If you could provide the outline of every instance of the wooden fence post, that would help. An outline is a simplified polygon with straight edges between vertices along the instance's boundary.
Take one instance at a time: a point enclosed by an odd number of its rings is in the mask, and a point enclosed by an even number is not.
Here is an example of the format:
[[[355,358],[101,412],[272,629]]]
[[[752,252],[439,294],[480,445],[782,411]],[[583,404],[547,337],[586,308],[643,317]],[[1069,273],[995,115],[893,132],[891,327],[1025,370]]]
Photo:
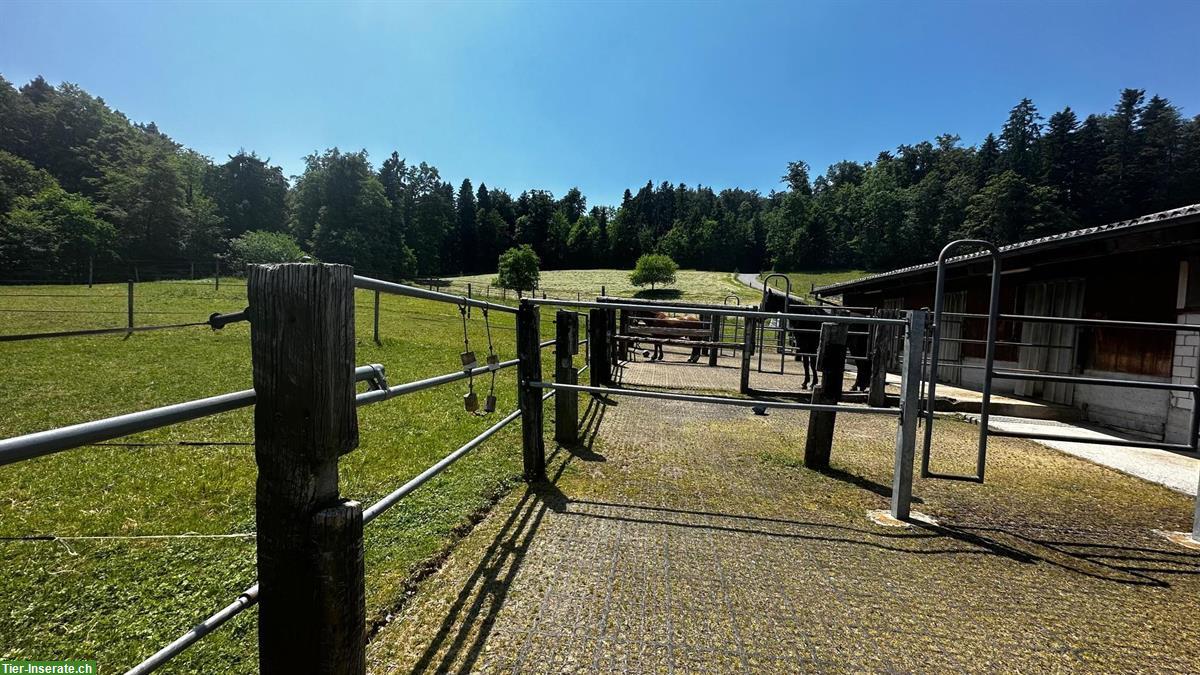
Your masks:
[[[629,335],[629,330],[630,316],[627,310],[621,309],[618,318],[618,323],[617,334],[624,335]],[[620,340],[617,346],[618,356],[619,361],[629,361],[631,357],[632,345],[629,340]]]
[[[216,258],[214,265],[214,291],[219,291],[220,285],[220,278],[221,274],[220,267],[220,258]]]
[[[135,283],[132,279],[127,281],[127,326],[126,339],[132,335],[134,326],[134,287]]]
[[[574,366],[574,355],[578,353],[578,314],[570,310],[559,310],[556,314],[556,341],[555,348],[556,360],[555,381],[564,384],[577,384],[577,372]],[[558,390],[555,397],[555,441],[562,445],[569,445],[578,442],[578,392]]]
[[[714,343],[718,343],[722,341],[722,316],[715,314],[711,314],[709,320],[711,325],[710,340]],[[708,366],[713,367],[718,365],[719,346],[714,345],[709,347],[708,354]]]
[[[526,480],[531,481],[545,478],[545,453],[543,435],[543,403],[541,390],[527,385],[542,380],[540,337],[540,312],[536,304],[522,301],[518,307],[517,322],[517,337],[519,392],[522,428],[523,472]]]
[[[832,405],[841,401],[846,354],[847,328],[845,323],[822,323],[816,368],[821,373],[821,381],[812,392],[812,403]],[[805,466],[812,469],[823,469],[829,466],[836,416],[835,412],[811,411],[809,418],[805,450]]]
[[[754,350],[757,319],[752,317],[744,317],[743,344],[741,359],[740,385],[739,390],[743,395],[750,394],[750,371],[752,356]]]
[[[889,368],[893,360],[899,329],[897,325],[876,325],[872,332],[869,354],[871,374],[868,396],[868,405],[872,407],[886,407],[887,403],[886,388],[886,380]],[[899,310],[875,310],[874,315],[883,318],[899,318],[900,314]]]
[[[374,290],[373,333],[374,342],[377,346],[381,346],[380,329],[380,298],[381,294],[379,290]]]
[[[609,357],[610,351],[607,345],[607,310],[600,308],[589,309],[589,351],[590,355],[589,370],[590,386],[607,386],[609,382]]]
[[[609,353],[607,366],[605,373],[605,386],[611,385],[614,379],[616,366],[620,363],[622,355],[619,350],[619,346],[615,338],[617,327],[617,309],[607,309],[605,319],[605,343],[608,348]]]
[[[89,289],[91,289],[93,285],[94,261],[94,257],[89,256],[88,265],[88,279],[87,284]]]
[[[259,669],[264,674],[304,672],[345,675],[360,675],[365,672],[365,619],[361,506],[338,498],[338,458],[358,445],[354,376],[355,352],[353,269],[348,266],[294,263],[251,267],[248,274],[248,292],[254,388],[256,392],[255,425],[257,558],[260,592],[258,629]]]

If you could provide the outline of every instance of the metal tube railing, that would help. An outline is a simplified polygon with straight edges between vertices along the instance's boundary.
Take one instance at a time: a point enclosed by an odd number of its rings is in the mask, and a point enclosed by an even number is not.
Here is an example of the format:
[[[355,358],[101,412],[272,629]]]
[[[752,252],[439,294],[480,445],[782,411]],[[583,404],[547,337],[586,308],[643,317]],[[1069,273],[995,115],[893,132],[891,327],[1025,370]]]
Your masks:
[[[907,325],[904,319],[891,319],[876,317],[842,316],[821,314],[782,313],[731,309],[725,306],[707,306],[702,308],[696,307],[696,312],[716,315],[797,321],[825,322],[868,325]],[[537,305],[568,307],[583,307],[605,309],[647,310],[669,312],[677,312],[686,307],[662,305],[638,305],[619,302],[599,302],[530,298],[526,298],[522,301]]]
[[[602,395],[627,396],[643,398],[746,407],[758,407],[829,412],[837,412],[890,415],[895,416],[899,414],[899,410],[895,408],[880,408],[861,406],[817,404],[757,399],[748,399],[701,395],[696,395],[623,388],[598,387],[542,381],[527,383],[531,387],[543,389],[572,391]]]
[[[1189,451],[1191,446],[1184,444],[1138,440],[1091,437],[1084,437],[1062,434],[1016,431],[988,430],[989,437],[997,436],[1002,437],[1090,444],[1097,444],[1182,451]]]
[[[156,408],[0,440],[0,466],[129,435],[152,430],[208,416],[251,406],[256,400],[255,392],[251,389]],[[382,365],[359,366],[355,370],[355,381],[372,380]]]
[[[455,304],[489,309],[516,314],[516,309],[510,306],[492,303],[463,296],[459,296],[376,279],[355,274],[354,279],[355,288],[380,291],[386,293]]]
[[[1122,320],[1058,317],[1034,315],[998,314],[996,319],[1005,321],[1047,323],[1088,326],[1138,329],[1200,332],[1200,324],[1175,324],[1159,322],[1128,321]],[[989,315],[973,313],[957,313],[945,312],[943,316],[951,316],[976,319],[987,319]]]
[[[485,375],[489,372],[506,369],[518,365],[517,359],[500,362],[494,369],[484,366],[475,368],[469,371],[464,370],[393,386],[381,390],[377,389],[361,393],[356,396],[356,404],[360,406],[371,404],[445,384],[454,382],[472,377]]]
[[[246,609],[258,603],[259,586],[257,582],[244,591],[231,603],[198,624],[182,636],[169,644],[127,672],[126,675],[144,675],[154,671],[198,641]]]
[[[153,671],[241,612],[257,603],[260,584],[256,583],[239,595],[236,600],[209,617],[180,637],[129,671],[125,675],[143,675]],[[434,477],[516,419],[520,417],[522,411],[516,410],[428,468],[396,490],[363,511],[363,522],[364,526],[391,508],[403,498]],[[544,400],[554,395],[553,391],[544,396]]]
[[[1055,382],[1086,385],[1107,386],[1162,390],[1177,391],[1200,391],[1200,387],[1195,384],[1180,384],[1168,382],[1143,381],[1139,380],[1125,380],[1064,375],[1006,370],[992,370],[992,377],[996,379]]]
[[[463,456],[509,424],[520,417],[521,411],[517,409],[456,450],[447,455],[440,460],[394,491],[363,511],[363,522],[364,526],[392,507],[404,497],[444,470]]]

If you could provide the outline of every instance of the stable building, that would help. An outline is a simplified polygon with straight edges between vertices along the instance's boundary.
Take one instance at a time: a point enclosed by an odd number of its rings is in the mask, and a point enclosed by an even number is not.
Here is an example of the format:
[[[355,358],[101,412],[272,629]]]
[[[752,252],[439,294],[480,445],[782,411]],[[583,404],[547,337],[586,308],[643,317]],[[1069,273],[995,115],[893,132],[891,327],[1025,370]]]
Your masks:
[[[1199,204],[1000,247],[1002,265],[999,313],[1129,321],[1200,324],[1200,208]],[[1087,376],[1194,384],[1197,380],[1199,337],[1196,333],[1116,327],[1083,327],[1003,320],[999,323],[994,367]],[[1155,440],[1186,444],[1192,397],[1189,392],[993,379],[993,392],[1077,408],[1084,420]],[[992,263],[986,252],[953,257],[947,262],[942,336],[939,381],[976,390],[982,385],[987,319],[971,316],[988,312]],[[847,306],[893,309],[933,308],[937,264],[932,262],[814,289],[814,294],[825,300],[839,298]]]

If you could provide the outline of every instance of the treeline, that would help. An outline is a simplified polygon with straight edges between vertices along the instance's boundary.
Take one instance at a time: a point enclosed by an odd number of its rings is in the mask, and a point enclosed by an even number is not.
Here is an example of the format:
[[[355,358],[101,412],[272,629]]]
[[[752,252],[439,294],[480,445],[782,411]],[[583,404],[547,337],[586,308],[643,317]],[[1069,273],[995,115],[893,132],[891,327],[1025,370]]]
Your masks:
[[[839,267],[886,268],[930,260],[950,238],[972,236],[1007,243],[1200,201],[1200,117],[1187,119],[1164,98],[1126,89],[1110,112],[1080,118],[1069,107],[1044,119],[1028,98],[1015,105],[1001,129],[973,148],[950,135],[880,153],[874,162],[839,162],[814,179],[804,161],[789,163],[779,191],[721,190],[664,182],[626,191],[619,207],[590,206],[577,187],[560,197],[534,188],[516,195],[465,179],[455,187],[428,163],[410,164],[395,151],[376,168],[365,153],[330,150],[308,156],[303,174],[290,180],[268,161],[243,150],[220,165],[174,141],[152,124],[137,124],[73,84],[51,86],[39,77],[18,89],[0,77],[0,266],[63,272],[78,270],[90,259],[105,262],[223,257],[233,263],[247,251],[297,251],[278,241],[289,237],[320,260],[351,263],[367,274],[403,278],[493,271],[500,253],[515,245],[532,244],[545,268],[630,267],[643,252],[665,252],[685,268],[733,270]]]

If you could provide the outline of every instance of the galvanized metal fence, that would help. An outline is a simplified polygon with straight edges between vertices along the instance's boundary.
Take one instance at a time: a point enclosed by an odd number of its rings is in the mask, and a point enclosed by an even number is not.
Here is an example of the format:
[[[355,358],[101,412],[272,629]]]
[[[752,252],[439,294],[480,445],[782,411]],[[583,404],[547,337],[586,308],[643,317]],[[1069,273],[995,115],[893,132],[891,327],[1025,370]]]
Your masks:
[[[0,440],[0,466],[254,405],[257,466],[256,529],[259,581],[128,672],[151,673],[248,608],[259,605],[259,668],[264,672],[362,673],[365,669],[365,628],[363,529],[418,488],[517,419],[522,423],[523,474],[529,480],[545,479],[545,461],[543,403],[557,394],[555,439],[571,443],[578,435],[578,395],[625,396],[690,403],[806,410],[813,415],[806,447],[806,463],[827,465],[836,413],[886,415],[898,418],[891,511],[897,519],[909,516],[920,390],[920,363],[927,313],[916,310],[901,318],[793,315],[732,306],[643,303],[604,298],[599,301],[525,298],[516,307],[354,275],[349,266],[291,264],[251,268],[247,281],[249,307],[241,318],[250,321],[255,388],[41,432]],[[745,343],[753,346],[754,324],[769,320],[818,322],[825,332],[851,324],[896,327],[905,333],[900,407],[785,401],[689,394],[615,386],[612,368],[620,361],[616,311],[703,311],[713,321],[731,317],[746,322]],[[374,504],[366,508],[338,493],[338,458],[358,445],[357,407],[517,366],[519,407]],[[464,354],[463,370],[392,386],[381,364],[354,367],[354,289],[441,302],[458,307],[465,317],[467,309],[516,314],[517,359],[501,361],[498,357],[481,366]],[[539,308],[559,307],[555,340],[541,341]],[[543,379],[541,350],[554,344],[556,357],[553,379]],[[573,358],[581,344],[587,346],[585,367],[574,369]],[[590,368],[591,385],[578,384],[577,377]],[[584,336],[579,335],[580,310],[587,310]],[[356,392],[356,382],[369,382],[368,391]]]
[[[999,437],[1159,449],[1198,453],[1200,449],[1200,366],[1193,369],[1193,382],[1163,382],[1042,372],[1037,370],[999,369],[995,367],[996,346],[1014,346],[1044,348],[1062,348],[1066,346],[1022,341],[998,341],[997,336],[999,322],[1008,322],[1027,325],[1087,326],[1200,335],[1200,325],[1000,313],[999,303],[1002,266],[999,249],[989,242],[980,240],[957,240],[946,245],[938,256],[935,289],[935,304],[928,361],[926,420],[921,462],[921,477],[983,482],[985,475],[988,438]],[[1030,431],[990,429],[989,418],[992,387],[995,380],[1072,384],[1131,389],[1149,389],[1188,393],[1192,399],[1186,443],[1113,438],[1102,438]],[[971,475],[940,473],[931,469],[934,410],[940,361],[941,329],[946,318],[987,320],[984,363],[979,368],[982,372],[982,397],[975,473]],[[992,264],[988,315],[944,311],[947,261],[952,250],[964,246],[980,247],[987,251]],[[1198,491],[1193,519],[1192,538],[1200,542],[1200,489]]]

